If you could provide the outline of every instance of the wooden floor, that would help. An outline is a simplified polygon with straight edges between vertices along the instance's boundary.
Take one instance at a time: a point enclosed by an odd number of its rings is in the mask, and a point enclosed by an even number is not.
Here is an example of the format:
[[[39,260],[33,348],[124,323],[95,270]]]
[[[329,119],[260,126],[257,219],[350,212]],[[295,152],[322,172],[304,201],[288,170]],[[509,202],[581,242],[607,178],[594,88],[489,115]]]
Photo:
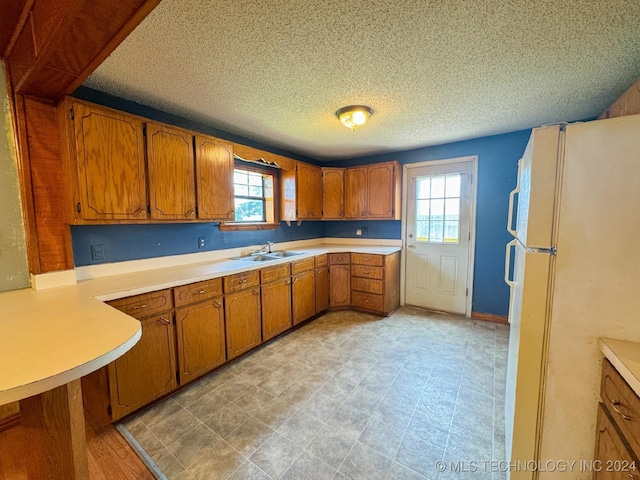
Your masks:
[[[87,418],[86,425],[89,471],[91,480],[154,480],[155,478],[115,428],[111,426],[99,434]],[[26,467],[26,459],[24,455],[16,454],[16,450],[24,452],[29,450],[24,448],[14,449],[14,445],[24,445],[23,434],[24,430],[20,425],[0,433],[0,480],[27,480]]]

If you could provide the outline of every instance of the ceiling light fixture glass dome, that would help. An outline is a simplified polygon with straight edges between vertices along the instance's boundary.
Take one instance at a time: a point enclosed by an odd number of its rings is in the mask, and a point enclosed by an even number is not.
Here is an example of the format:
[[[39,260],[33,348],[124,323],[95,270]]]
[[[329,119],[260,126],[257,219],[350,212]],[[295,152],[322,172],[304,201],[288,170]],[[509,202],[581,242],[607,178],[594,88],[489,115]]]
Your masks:
[[[336,111],[336,115],[344,126],[353,130],[366,123],[373,112],[373,110],[369,107],[361,105],[350,105],[342,108]]]

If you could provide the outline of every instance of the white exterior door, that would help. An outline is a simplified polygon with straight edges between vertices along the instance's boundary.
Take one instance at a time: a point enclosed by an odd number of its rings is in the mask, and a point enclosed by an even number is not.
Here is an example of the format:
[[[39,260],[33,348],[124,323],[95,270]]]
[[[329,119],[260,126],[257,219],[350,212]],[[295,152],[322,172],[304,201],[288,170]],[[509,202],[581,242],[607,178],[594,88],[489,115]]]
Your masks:
[[[464,161],[440,162],[415,168],[408,168],[405,242],[406,246],[405,262],[405,304],[437,310],[470,315],[467,297],[470,293],[471,231],[473,207],[472,183],[475,166],[475,159]]]

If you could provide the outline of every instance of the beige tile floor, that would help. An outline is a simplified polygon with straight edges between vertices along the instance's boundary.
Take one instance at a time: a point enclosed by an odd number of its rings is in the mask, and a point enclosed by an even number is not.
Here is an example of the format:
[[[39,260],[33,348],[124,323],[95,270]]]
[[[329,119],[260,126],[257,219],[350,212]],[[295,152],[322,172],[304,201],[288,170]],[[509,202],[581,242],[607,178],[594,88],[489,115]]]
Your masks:
[[[234,479],[358,480],[393,479],[504,479],[504,474],[493,472],[483,462],[504,460],[504,388],[509,327],[404,307],[386,319],[355,312],[335,312],[327,314],[252,353],[124,422],[125,427],[169,480]],[[452,471],[452,464],[470,471],[476,461],[477,472]],[[446,468],[440,473],[435,464],[442,460]]]

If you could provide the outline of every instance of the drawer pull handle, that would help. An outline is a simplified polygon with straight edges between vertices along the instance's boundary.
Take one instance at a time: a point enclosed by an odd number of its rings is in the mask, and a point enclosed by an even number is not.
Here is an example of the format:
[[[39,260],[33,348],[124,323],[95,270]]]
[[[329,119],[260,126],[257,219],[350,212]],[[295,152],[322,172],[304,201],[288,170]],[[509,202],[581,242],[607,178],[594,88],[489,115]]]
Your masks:
[[[630,473],[629,471],[629,475],[630,479],[634,480],[638,480],[640,477],[637,475],[633,473]]]
[[[137,310],[140,309],[145,308],[149,305],[145,304],[141,304],[143,305],[138,305],[133,307],[133,310]]]
[[[252,292],[254,295],[259,295],[259,293],[260,293],[258,289],[253,289]]]
[[[285,279],[285,284],[287,285],[291,285],[291,282],[288,278],[286,281]]]
[[[199,292],[194,292],[194,295],[201,295],[206,293],[206,290],[202,289],[204,290],[197,291]]]
[[[217,308],[221,308],[222,306],[222,304],[218,301],[217,300],[213,302],[214,306]]]
[[[625,420],[632,420],[632,417],[622,411],[620,408],[622,405],[617,401],[612,401],[612,406],[615,412],[621,417]]]
[[[169,325],[171,322],[172,321],[163,317],[160,317],[160,323],[164,325]]]
[[[364,272],[365,274],[369,274],[372,273],[368,270],[365,270]]]
[[[298,281],[298,277],[294,277],[292,280],[293,285],[294,284]]]

